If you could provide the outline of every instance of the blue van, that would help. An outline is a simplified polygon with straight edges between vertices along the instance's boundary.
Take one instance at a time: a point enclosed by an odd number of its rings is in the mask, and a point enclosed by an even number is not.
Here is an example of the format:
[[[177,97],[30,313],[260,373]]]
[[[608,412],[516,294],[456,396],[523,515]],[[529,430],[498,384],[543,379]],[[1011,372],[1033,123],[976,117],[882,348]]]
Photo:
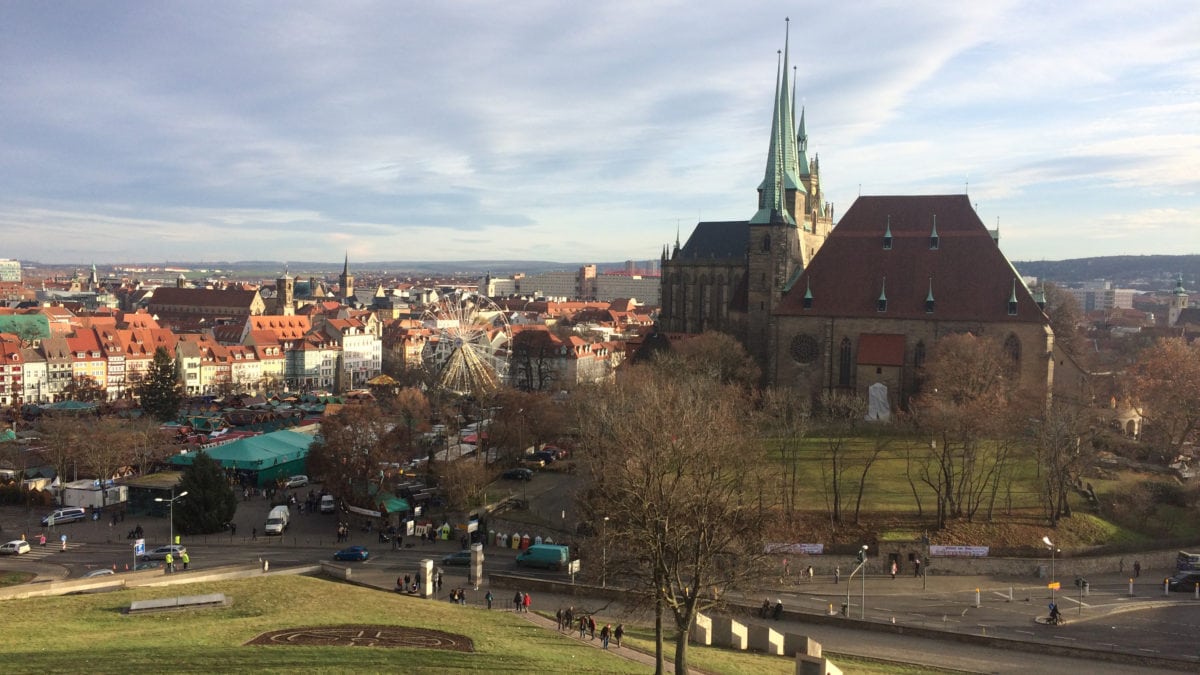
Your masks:
[[[548,569],[558,571],[567,569],[569,561],[569,547],[560,545],[536,544],[528,547],[517,556],[516,563],[518,567],[522,566]]]

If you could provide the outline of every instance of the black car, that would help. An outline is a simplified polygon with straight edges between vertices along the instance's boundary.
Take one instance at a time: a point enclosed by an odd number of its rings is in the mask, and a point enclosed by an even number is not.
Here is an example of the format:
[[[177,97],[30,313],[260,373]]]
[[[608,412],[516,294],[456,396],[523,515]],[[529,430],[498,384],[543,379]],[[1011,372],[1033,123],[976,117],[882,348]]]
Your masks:
[[[1194,571],[1185,571],[1177,573],[1168,579],[1168,587],[1170,591],[1194,592],[1196,584],[1200,584],[1200,572]]]
[[[535,452],[531,456],[534,458],[541,459],[544,463],[549,464],[557,460],[557,455],[553,452],[544,450]]]
[[[445,556],[442,559],[442,564],[448,566],[466,566],[470,564],[471,560],[471,551],[467,550],[462,551],[458,551]]]
[[[504,472],[501,476],[505,479],[514,480],[523,480],[528,481],[532,479],[533,473],[530,469],[524,468],[514,468]]]

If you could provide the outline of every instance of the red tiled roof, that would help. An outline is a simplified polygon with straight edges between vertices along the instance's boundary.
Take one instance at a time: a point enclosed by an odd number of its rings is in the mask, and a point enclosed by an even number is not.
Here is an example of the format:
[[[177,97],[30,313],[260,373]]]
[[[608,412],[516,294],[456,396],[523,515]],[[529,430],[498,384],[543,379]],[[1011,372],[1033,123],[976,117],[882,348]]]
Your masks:
[[[777,314],[802,316],[855,317],[875,316],[891,319],[1042,322],[1048,321],[972,207],[967,195],[858,197],[777,308]],[[930,239],[935,216],[939,246],[932,250]],[[1017,302],[1016,315],[1009,315],[1009,300],[1015,288]],[[886,291],[887,311],[877,312],[881,291]],[[926,313],[926,299],[932,285],[934,312]],[[892,236],[891,249],[884,249],[884,233],[890,227]],[[811,288],[812,308],[803,309],[804,295]]]

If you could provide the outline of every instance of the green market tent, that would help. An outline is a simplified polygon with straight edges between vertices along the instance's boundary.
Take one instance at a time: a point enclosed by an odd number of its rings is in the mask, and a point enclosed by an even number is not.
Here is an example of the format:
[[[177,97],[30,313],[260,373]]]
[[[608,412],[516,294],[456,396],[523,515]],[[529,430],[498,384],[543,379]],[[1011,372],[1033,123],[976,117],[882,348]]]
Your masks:
[[[390,513],[405,513],[410,510],[410,506],[406,499],[398,497],[387,491],[383,490],[377,484],[370,484],[368,487],[368,492],[372,500],[373,505],[376,509]]]
[[[286,430],[236,440],[230,443],[203,450],[222,467],[226,469],[256,474],[255,484],[265,486],[278,478],[303,473],[310,446],[314,439],[312,435]],[[193,463],[197,450],[171,457],[171,463],[178,466],[186,466]]]

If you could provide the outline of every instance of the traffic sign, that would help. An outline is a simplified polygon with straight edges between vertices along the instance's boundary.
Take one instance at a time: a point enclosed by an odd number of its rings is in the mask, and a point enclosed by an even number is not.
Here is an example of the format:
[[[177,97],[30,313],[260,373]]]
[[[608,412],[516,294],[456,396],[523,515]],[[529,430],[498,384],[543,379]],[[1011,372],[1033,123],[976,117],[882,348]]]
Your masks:
[[[1048,589],[1055,590],[1060,590],[1061,586],[1060,582],[1055,581],[1050,583],[1047,585]]]
[[[136,539],[134,545],[134,550],[135,556],[142,556],[145,552],[145,539]]]

